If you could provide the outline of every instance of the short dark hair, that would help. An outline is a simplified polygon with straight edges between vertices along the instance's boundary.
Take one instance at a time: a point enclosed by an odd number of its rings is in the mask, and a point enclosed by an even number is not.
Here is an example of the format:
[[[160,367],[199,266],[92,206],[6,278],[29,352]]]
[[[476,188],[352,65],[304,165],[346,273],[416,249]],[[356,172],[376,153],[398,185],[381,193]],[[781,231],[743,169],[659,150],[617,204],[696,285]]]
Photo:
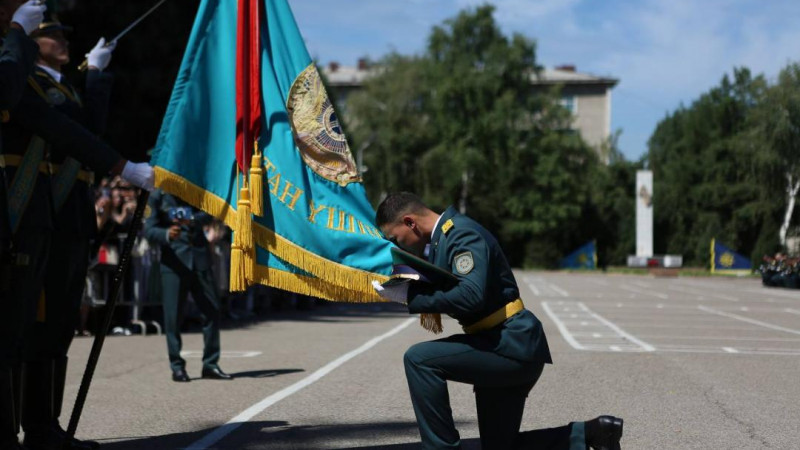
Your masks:
[[[397,221],[402,215],[410,213],[420,213],[428,208],[418,195],[408,192],[398,192],[389,194],[378,206],[376,214],[376,225],[379,227]]]

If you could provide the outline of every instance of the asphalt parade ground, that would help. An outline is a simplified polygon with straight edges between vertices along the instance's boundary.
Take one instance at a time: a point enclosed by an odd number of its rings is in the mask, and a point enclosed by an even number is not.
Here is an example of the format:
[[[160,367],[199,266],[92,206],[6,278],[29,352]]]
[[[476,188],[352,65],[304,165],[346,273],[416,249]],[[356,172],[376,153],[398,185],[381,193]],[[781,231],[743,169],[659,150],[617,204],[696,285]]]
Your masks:
[[[516,271],[525,305],[544,322],[555,364],[547,367],[528,399],[522,429],[553,427],[607,413],[625,419],[623,449],[797,449],[800,435],[800,291],[761,287],[758,278],[678,278]],[[415,342],[434,338],[398,305],[328,303],[309,311],[273,313],[265,320],[223,329],[221,367],[236,378],[231,381],[200,380],[202,337],[196,332],[182,334],[191,383],[171,382],[164,336],[108,337],[76,435],[99,440],[105,449],[419,449],[419,438],[403,372],[402,355]],[[480,449],[474,399],[470,385],[449,385],[454,416],[466,449]],[[62,425],[66,425],[92,341],[81,337],[72,345]],[[456,322],[446,320],[444,336],[461,331]]]

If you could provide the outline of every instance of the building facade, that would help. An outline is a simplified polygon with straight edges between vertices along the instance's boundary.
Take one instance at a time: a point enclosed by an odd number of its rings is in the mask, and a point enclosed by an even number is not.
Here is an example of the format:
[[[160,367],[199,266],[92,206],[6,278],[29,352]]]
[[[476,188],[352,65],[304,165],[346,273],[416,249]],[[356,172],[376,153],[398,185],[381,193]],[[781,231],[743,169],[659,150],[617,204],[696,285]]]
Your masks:
[[[598,150],[611,136],[611,89],[618,83],[617,79],[596,76],[577,72],[575,66],[563,65],[550,69],[544,69],[537,75],[532,76],[531,81],[533,91],[550,89],[555,86],[561,86],[561,104],[571,112],[573,117],[571,128],[580,134],[589,145]],[[364,82],[373,72],[364,60],[360,60],[357,66],[343,66],[333,61],[321,69],[328,83],[336,92],[338,106],[345,110],[348,96],[361,88]]]

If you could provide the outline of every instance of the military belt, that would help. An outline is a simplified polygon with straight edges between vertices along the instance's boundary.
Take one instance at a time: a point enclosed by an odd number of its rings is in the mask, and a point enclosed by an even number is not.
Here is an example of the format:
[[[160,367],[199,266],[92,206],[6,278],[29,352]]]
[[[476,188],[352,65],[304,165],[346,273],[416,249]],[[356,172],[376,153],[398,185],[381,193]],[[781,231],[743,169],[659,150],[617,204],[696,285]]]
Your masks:
[[[95,179],[95,174],[91,171],[81,169],[77,175],[77,179],[84,182],[88,184],[93,184]],[[54,175],[58,173],[62,165],[56,164],[51,164]]]
[[[488,316],[470,325],[463,327],[464,332],[468,334],[472,334],[488,330],[500,324],[517,313],[525,309],[521,299],[516,300],[508,303]]]
[[[13,154],[0,155],[0,168],[11,167],[16,167],[20,165],[22,160],[22,156]],[[47,162],[40,162],[39,167],[39,172],[46,174],[57,174],[60,168],[60,165]],[[77,175],[77,179],[88,184],[93,184],[95,177],[94,172],[86,170],[80,170]]]
[[[18,167],[22,162],[23,157],[21,155],[11,154],[2,154],[0,157],[0,168],[11,167]],[[39,172],[45,174],[52,174],[53,172],[52,165],[48,162],[44,161],[39,163]]]

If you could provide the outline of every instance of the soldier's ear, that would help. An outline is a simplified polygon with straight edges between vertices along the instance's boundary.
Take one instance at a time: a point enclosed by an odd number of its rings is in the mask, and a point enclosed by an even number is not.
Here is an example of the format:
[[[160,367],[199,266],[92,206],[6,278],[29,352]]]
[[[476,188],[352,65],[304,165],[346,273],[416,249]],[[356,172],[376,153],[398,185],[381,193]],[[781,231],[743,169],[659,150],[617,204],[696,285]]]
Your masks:
[[[412,229],[414,228],[416,224],[414,220],[410,217],[409,216],[405,216],[403,219],[403,224]]]

